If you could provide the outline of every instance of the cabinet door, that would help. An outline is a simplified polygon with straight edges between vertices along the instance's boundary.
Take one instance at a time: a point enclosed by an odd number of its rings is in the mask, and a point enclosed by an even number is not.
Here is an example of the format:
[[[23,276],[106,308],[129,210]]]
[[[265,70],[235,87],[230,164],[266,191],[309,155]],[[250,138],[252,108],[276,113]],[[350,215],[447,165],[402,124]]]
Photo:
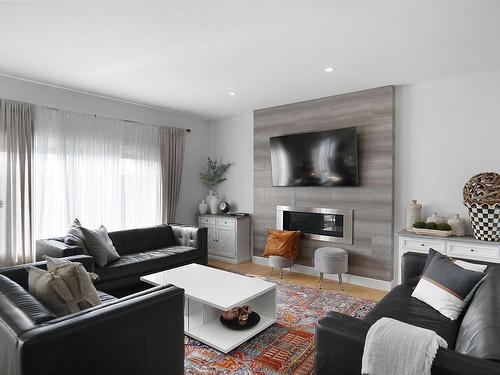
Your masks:
[[[215,229],[215,225],[200,225],[200,227],[203,227],[208,229],[208,241],[207,246],[209,255],[210,254],[214,254],[214,256],[217,252],[217,248],[218,248],[215,235],[216,233]]]
[[[218,246],[217,255],[222,256],[233,258],[235,257],[236,253],[235,228],[229,227],[218,226],[216,230],[217,232],[216,242]]]

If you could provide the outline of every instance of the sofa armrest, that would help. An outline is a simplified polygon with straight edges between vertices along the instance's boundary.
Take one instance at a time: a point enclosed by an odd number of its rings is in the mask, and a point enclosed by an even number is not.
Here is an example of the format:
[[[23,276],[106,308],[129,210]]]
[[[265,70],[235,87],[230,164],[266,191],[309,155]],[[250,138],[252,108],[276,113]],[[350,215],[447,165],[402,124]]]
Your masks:
[[[415,287],[420,279],[424,270],[424,266],[427,258],[427,254],[418,253],[412,252],[408,252],[403,254],[401,268],[402,273],[401,278],[402,284],[408,286]]]
[[[52,239],[42,239],[36,241],[36,260],[43,260],[43,256],[46,255],[52,257],[58,258],[84,254],[83,248],[78,246],[70,245],[63,242]]]
[[[440,348],[438,351],[431,370],[432,375],[468,375],[472,374],[477,375],[483,375],[500,374],[500,363],[492,360],[478,358],[459,353],[452,350]]]
[[[319,321],[316,328],[316,374],[357,375],[361,374],[362,359],[366,337],[370,324],[362,320],[338,313],[332,312],[324,318]],[[482,375],[500,373],[500,363],[493,361],[468,356],[448,349],[440,348],[432,366],[432,375],[465,375],[469,374]]]
[[[189,225],[170,224],[174,234],[176,245],[180,245],[191,246],[196,248],[203,254],[204,260],[204,264],[208,264],[208,229],[206,228]]]
[[[21,345],[18,351],[24,375],[32,375],[95,374],[99,373],[114,374],[182,374],[184,361],[184,291],[174,286],[151,288],[144,292],[53,321],[27,332],[20,336]]]
[[[367,322],[353,317],[335,312],[331,312],[318,322],[316,328],[316,342],[315,373],[318,374],[359,375],[361,372],[361,362],[366,335],[370,326]]]

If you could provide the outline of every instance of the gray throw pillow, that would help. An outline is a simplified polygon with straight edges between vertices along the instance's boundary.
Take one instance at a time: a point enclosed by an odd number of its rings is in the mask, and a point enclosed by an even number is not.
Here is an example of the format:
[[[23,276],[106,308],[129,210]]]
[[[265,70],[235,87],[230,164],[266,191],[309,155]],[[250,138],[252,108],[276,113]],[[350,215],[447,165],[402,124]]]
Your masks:
[[[485,275],[484,273],[469,270],[453,263],[453,260],[437,252],[433,256],[412,294],[412,296],[426,303],[451,320],[456,320],[460,315],[472,297],[471,292],[475,291],[475,288]]]
[[[80,247],[83,248],[84,252],[87,253],[86,249],[85,244],[81,230],[81,224],[80,222],[76,217],[73,222],[64,239],[64,242],[67,244]]]
[[[110,262],[111,262],[120,258],[120,256],[117,252],[111,240],[105,227],[101,225],[101,227],[95,230],[92,230],[87,228],[81,227],[81,232],[82,232],[88,254],[92,256],[98,266],[103,267]]]

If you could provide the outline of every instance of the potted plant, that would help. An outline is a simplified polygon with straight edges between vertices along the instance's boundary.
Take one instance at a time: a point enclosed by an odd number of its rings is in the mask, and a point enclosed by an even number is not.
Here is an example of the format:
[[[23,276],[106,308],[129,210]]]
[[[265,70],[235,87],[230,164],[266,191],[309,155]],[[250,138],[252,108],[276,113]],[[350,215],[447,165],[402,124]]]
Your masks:
[[[209,194],[207,197],[207,203],[209,207],[212,214],[217,214],[220,201],[217,196],[215,190],[219,184],[227,180],[224,176],[225,174],[232,164],[233,163],[220,163],[216,160],[209,157],[207,159],[207,173],[200,173],[200,178],[203,183],[209,188]]]
[[[452,235],[452,230],[451,226],[446,223],[426,222],[420,221],[413,224],[413,229],[416,234],[421,235],[426,235],[444,237],[448,237]]]

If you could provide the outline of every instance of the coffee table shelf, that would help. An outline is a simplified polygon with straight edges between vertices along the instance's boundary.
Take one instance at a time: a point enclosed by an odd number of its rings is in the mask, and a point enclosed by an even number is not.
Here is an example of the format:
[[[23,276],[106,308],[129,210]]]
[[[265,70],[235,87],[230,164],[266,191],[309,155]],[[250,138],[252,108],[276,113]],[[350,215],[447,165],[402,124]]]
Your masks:
[[[185,334],[206,344],[222,352],[227,353],[276,322],[276,284],[263,280],[216,269],[196,264],[192,264],[142,277],[142,281],[155,285],[162,285],[173,284],[185,290],[185,300],[184,323]],[[232,330],[222,325],[219,319],[221,312],[241,305],[249,305],[251,309],[260,315],[260,321],[256,326],[243,330]]]

